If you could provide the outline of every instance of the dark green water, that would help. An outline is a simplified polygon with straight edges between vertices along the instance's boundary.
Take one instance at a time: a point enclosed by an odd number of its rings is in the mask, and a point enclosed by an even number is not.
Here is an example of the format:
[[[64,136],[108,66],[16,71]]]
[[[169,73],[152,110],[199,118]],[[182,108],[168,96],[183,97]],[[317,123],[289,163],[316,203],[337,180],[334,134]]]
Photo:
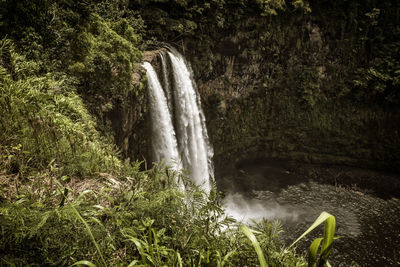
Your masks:
[[[268,162],[248,163],[218,172],[217,185],[219,189],[226,192],[225,206],[230,214],[241,219],[265,217],[269,219],[280,219],[284,225],[285,232],[281,237],[287,244],[291,243],[309,227],[323,210],[335,215],[337,222],[336,234],[342,238],[335,240],[330,259],[332,266],[349,266],[354,263],[363,266],[400,266],[400,201],[396,196],[388,195],[380,197],[371,190],[357,188],[356,184],[349,188],[339,185],[332,185],[315,176],[300,174],[295,169],[288,167],[280,162]],[[321,227],[298,243],[298,252],[305,251],[315,237],[322,235],[323,231]],[[375,179],[386,179],[381,177]]]

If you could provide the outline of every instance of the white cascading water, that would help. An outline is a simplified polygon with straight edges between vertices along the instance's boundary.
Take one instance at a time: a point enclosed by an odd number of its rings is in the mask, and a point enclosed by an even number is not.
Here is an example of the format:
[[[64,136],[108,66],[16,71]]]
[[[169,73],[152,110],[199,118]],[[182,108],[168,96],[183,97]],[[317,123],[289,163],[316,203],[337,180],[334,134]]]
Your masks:
[[[175,134],[166,98],[160,82],[154,69],[150,63],[145,62],[141,65],[146,69],[146,73],[148,78],[148,87],[150,103],[150,111],[152,135],[152,144],[153,160],[160,162],[164,161],[165,164],[169,166],[174,170],[181,170],[181,163]]]
[[[213,177],[213,167],[212,163],[213,151],[211,145],[209,144],[207,131],[205,123],[205,118],[201,106],[199,94],[197,93],[194,81],[193,82],[192,74],[182,55],[173,49],[167,52],[171,62],[174,83],[173,96],[174,100],[175,116],[179,150],[184,168],[190,171],[191,177],[196,184],[201,186],[208,194],[211,189],[211,180]]]
[[[161,53],[158,55],[160,55],[162,66],[163,83],[163,87],[165,90],[167,101],[168,106],[170,113],[174,114],[173,113],[173,99],[172,95],[173,95],[171,87],[171,82],[169,78],[169,70],[167,62],[165,53]]]
[[[211,179],[213,179],[213,167],[212,163],[213,151],[209,143],[204,114],[201,108],[200,98],[198,94],[190,71],[182,55],[173,49],[167,52],[172,67],[170,71],[168,68],[167,58],[165,54],[160,55],[162,66],[163,81],[165,93],[155,71],[149,62],[145,62],[143,65],[147,72],[149,87],[150,109],[152,124],[152,141],[153,159],[159,162],[163,160],[168,164],[173,166],[177,169],[183,168],[189,171],[191,178],[195,184],[200,186],[205,192],[209,193],[211,189]],[[169,79],[169,72],[172,71],[173,83]],[[175,129],[174,131],[173,120],[175,123]]]

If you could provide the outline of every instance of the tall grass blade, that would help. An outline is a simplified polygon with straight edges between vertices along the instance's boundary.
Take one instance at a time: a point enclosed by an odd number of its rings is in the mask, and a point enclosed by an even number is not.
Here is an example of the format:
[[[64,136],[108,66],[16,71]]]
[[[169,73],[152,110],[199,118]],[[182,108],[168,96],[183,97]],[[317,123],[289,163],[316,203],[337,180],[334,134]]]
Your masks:
[[[176,253],[178,262],[178,266],[181,267],[182,267],[182,259],[180,253],[177,251]]]
[[[74,206],[71,205],[72,208],[77,217],[81,220],[85,227],[88,233],[100,256],[103,264],[104,266],[108,266],[107,265],[105,261],[102,253],[99,246],[94,237],[88,224],[87,223],[79,213]]]
[[[231,257],[235,252],[236,254],[236,251],[232,251],[230,252],[226,255],[225,256],[223,259],[222,264],[222,266],[225,266],[226,263],[229,263],[229,257]]]
[[[132,267],[136,265],[139,261],[137,260],[135,260],[131,262],[127,267]]]
[[[258,257],[261,267],[266,267],[268,266],[258,241],[250,229],[244,225],[243,225],[240,227],[242,232],[246,235],[251,242],[258,256]]]
[[[89,261],[85,260],[80,260],[82,261],[75,262],[75,263],[71,265],[71,267],[74,266],[80,266],[82,265],[90,267],[96,267],[96,265]]]
[[[92,232],[89,226],[85,220],[80,214],[76,208],[71,204],[70,206],[73,211],[76,215],[79,220],[83,223],[90,237],[92,242],[95,246],[101,258],[101,260],[104,266],[107,266],[100,248],[94,237]],[[57,179],[54,179],[54,180],[60,189],[59,190],[63,197],[64,198],[66,198],[65,190],[64,189],[64,193],[62,190],[63,188],[66,189],[68,189],[62,185]],[[87,190],[80,194],[78,198],[82,196]],[[79,261],[82,262],[90,263],[89,261]]]

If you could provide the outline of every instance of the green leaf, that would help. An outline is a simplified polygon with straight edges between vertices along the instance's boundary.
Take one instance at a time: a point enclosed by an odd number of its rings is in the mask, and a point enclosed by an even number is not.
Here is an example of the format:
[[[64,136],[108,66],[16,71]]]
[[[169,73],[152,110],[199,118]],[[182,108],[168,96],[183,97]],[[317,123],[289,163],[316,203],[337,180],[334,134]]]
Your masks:
[[[131,262],[127,267],[131,267],[136,265],[139,261],[137,260],[135,260]]]
[[[323,240],[321,250],[321,257],[326,261],[331,251],[332,245],[334,238],[335,229],[336,221],[334,216],[331,216],[327,218],[325,222]]]
[[[312,225],[294,242],[288,247],[290,248],[306,235],[309,233],[322,223],[325,222],[324,227],[324,233],[322,238],[318,238],[314,240],[310,247],[309,252],[308,266],[313,267],[321,264],[331,266],[328,262],[328,258],[330,254],[332,248],[333,240],[337,238],[334,237],[336,221],[334,216],[326,212],[322,212]],[[319,260],[317,256],[318,250],[322,240],[321,250]]]
[[[228,254],[224,256],[226,257],[224,257],[222,262],[222,266],[225,266],[225,263],[229,263],[228,259],[230,258],[228,257],[232,257],[230,256],[236,252],[237,251],[229,251],[231,252],[227,253]]]
[[[328,218],[331,216],[333,217],[334,216],[324,211],[320,215],[310,227],[294,242],[288,247],[290,248],[294,245],[305,236],[317,227],[322,223]]]
[[[91,267],[96,267],[96,265],[89,261],[85,260],[81,260],[81,261],[76,262],[70,266],[79,266],[83,265]]]
[[[320,245],[323,238],[316,238],[312,243],[309,249],[308,261],[308,265],[309,267],[314,266],[316,265],[317,259],[317,255],[318,249]]]
[[[243,225],[240,227],[242,232],[247,236],[252,243],[253,246],[258,256],[258,257],[261,267],[266,267],[268,266],[258,241],[250,229],[244,225]]]
[[[180,254],[177,250],[176,254],[179,267],[182,267],[183,263],[182,265],[182,259]]]
[[[105,265],[103,266],[107,266],[107,265],[104,259],[103,255],[99,246],[95,239],[89,226],[87,223],[74,206],[71,206],[72,209],[78,218],[84,225],[87,231],[101,258],[102,262]]]

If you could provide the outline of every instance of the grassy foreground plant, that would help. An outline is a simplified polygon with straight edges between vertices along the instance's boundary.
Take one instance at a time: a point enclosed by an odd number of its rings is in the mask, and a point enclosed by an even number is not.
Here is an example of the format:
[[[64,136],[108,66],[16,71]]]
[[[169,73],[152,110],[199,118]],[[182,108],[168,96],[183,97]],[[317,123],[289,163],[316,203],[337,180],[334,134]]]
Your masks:
[[[308,267],[316,267],[331,266],[328,261],[329,256],[332,248],[333,240],[335,239],[334,235],[335,231],[335,217],[332,215],[324,211],[320,215],[310,227],[294,242],[289,246],[289,248],[293,247],[296,243],[313,230],[322,223],[325,222],[324,229],[324,233],[322,238],[318,238],[313,241],[309,249],[308,256]],[[244,225],[240,227],[241,230],[251,242],[257,254],[259,262],[261,267],[267,267],[268,265],[265,259],[263,252],[257,239],[254,233],[262,234],[260,232],[255,230],[251,229]],[[318,258],[318,250],[321,244],[322,241],[321,251]]]
[[[290,247],[294,246],[297,242],[313,230],[318,226],[324,222],[325,222],[324,229],[324,233],[322,238],[318,238],[313,241],[309,249],[308,267],[312,267],[331,266],[328,261],[329,256],[332,248],[334,238],[336,221],[334,216],[324,211],[320,215],[310,227],[294,242],[290,246]],[[318,258],[318,250],[321,244],[321,249]]]

